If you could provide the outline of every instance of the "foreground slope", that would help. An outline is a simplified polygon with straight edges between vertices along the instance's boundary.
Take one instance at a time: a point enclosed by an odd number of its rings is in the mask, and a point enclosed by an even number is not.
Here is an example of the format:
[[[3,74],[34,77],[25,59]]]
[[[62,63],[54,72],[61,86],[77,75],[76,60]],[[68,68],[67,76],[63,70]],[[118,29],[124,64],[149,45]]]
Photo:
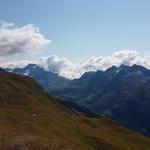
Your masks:
[[[19,149],[34,150],[49,150],[53,149],[58,150],[120,150],[150,150],[150,139],[128,129],[123,127],[119,124],[109,119],[101,117],[102,118],[88,118],[81,114],[73,112],[68,108],[61,104],[57,99],[46,94],[41,88],[35,81],[28,77],[23,77],[0,70],[0,149],[7,150],[15,150]]]

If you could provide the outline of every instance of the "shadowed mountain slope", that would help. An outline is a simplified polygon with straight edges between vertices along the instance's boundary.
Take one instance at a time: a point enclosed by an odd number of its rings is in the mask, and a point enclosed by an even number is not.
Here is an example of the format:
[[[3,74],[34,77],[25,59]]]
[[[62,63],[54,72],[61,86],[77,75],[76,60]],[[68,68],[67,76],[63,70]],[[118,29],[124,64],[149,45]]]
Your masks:
[[[114,119],[126,125],[131,128],[136,129],[136,130],[145,134],[150,135],[150,122],[149,118],[150,110],[150,70],[138,65],[134,65],[130,67],[123,65],[119,67],[112,66],[105,71],[101,71],[85,73],[81,78],[72,81],[67,88],[62,89],[53,91],[54,94],[59,96],[69,101],[77,103],[82,106],[84,106],[97,113],[103,113],[108,115]]]

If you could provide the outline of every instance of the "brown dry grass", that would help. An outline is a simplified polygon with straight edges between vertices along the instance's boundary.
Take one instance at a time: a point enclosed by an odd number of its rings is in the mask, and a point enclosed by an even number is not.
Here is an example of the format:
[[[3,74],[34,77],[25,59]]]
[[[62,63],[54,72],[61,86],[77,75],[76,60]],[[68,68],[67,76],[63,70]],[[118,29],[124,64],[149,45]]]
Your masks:
[[[82,115],[81,116],[77,116],[71,111],[60,103],[57,99],[46,94],[36,82],[29,78],[3,72],[0,72],[0,150],[150,150],[150,139],[144,136],[132,131],[109,119],[101,117],[102,118],[88,118]]]

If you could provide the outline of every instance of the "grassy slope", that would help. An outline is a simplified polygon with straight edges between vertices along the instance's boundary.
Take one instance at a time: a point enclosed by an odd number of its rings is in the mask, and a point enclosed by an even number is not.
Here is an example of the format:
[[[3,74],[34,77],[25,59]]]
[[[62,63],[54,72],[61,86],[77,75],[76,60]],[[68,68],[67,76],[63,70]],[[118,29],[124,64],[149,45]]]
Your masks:
[[[17,149],[26,150],[30,149],[37,150],[78,150],[142,150],[150,150],[150,139],[143,136],[139,134],[129,130],[116,123],[111,120],[102,117],[98,119],[94,118],[88,118],[82,115],[78,116],[62,105],[57,99],[46,94],[37,83],[28,77],[23,77],[16,75],[0,71],[0,149],[9,150],[19,150]]]

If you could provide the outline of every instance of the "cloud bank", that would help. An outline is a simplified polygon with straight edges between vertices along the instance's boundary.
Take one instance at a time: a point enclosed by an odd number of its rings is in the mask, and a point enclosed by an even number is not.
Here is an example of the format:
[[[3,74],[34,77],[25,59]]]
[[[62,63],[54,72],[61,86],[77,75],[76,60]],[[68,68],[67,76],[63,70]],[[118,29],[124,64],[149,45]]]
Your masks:
[[[14,62],[1,63],[0,66],[5,68],[7,67],[11,68],[20,67],[24,67],[30,63],[39,65],[39,66],[44,68],[44,69],[58,74],[61,76],[72,79],[77,78],[78,78],[86,72],[92,71],[103,70],[104,70],[112,66],[112,65],[119,66],[122,64],[130,66],[134,64],[141,65],[145,67],[150,69],[150,54],[146,55],[142,54],[135,50],[123,50],[115,52],[112,55],[104,57],[105,56],[93,57],[89,58],[87,61],[80,63],[75,63],[70,60],[66,58],[55,55],[52,55],[48,57],[42,57],[35,61],[27,60],[18,61]],[[28,52],[32,54],[40,50],[45,46],[51,42],[51,41],[45,38],[40,32],[39,28],[31,24],[26,25],[21,27],[17,27],[12,23],[1,22],[0,25],[0,60],[1,60],[7,56],[19,53],[24,53]]]
[[[87,60],[87,61],[80,63],[75,63],[70,60],[66,58],[54,55],[52,55],[48,57],[43,57],[41,58],[37,61],[23,61],[4,64],[1,66],[6,67],[8,66],[12,68],[16,67],[23,67],[28,64],[30,63],[34,63],[37,64],[42,67],[46,70],[53,71],[51,72],[57,73],[61,76],[72,79],[77,78],[78,78],[86,72],[93,71],[101,70],[105,70],[110,67],[114,65],[116,66],[120,66],[122,64],[130,66],[134,64],[141,65],[145,67],[150,69],[150,54],[144,55],[135,50],[120,50],[122,51],[118,51],[109,56],[103,57],[104,56],[96,57],[92,57]]]
[[[40,32],[39,28],[31,24],[26,25],[21,27],[17,27],[12,23],[8,23],[4,22],[0,24],[0,57],[7,56],[12,54],[28,52],[32,53],[33,52],[40,50],[44,46],[50,43],[50,40],[46,39]]]

